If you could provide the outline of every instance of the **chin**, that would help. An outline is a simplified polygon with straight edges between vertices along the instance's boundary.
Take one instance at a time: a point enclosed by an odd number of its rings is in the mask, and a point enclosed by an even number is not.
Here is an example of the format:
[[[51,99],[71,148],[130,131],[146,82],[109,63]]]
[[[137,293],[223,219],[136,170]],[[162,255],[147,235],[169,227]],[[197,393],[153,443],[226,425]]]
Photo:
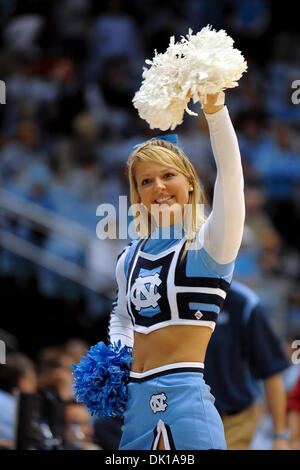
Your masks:
[[[151,213],[154,218],[157,225],[160,226],[164,226],[173,225],[179,222],[183,222],[183,209],[179,203],[174,203],[170,205],[165,204],[162,206],[158,205],[158,207],[154,209]]]

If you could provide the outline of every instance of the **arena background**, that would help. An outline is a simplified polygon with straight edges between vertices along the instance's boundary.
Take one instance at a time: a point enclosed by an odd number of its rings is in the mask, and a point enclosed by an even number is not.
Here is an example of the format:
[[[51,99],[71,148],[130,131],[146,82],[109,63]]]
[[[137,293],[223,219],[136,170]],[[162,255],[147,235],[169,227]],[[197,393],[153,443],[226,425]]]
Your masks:
[[[95,210],[102,203],[112,203],[118,212],[119,195],[128,195],[125,164],[133,144],[162,133],[150,130],[146,122],[141,120],[132,104],[132,99],[140,84],[145,59],[165,50],[172,34],[177,40],[191,28],[196,32],[209,23],[216,29],[225,29],[248,61],[248,71],[241,80],[238,88],[227,91],[226,100],[239,141],[245,177],[246,221],[243,243],[236,263],[235,278],[253,287],[260,296],[268,319],[283,341],[289,344],[300,335],[300,249],[299,232],[300,208],[300,140],[299,136],[300,98],[295,81],[300,80],[300,51],[299,28],[293,2],[273,2],[265,0],[207,1],[97,0],[8,0],[0,0],[0,79],[5,83],[5,100],[1,95],[0,114],[0,222],[1,338],[9,349],[22,351],[34,360],[45,346],[60,345],[72,338],[78,338],[90,345],[105,339],[108,318],[116,288],[114,273],[116,256],[127,240],[99,240],[95,232],[99,218]],[[206,125],[201,114],[199,118],[186,116],[183,124],[176,129],[182,147],[196,167],[210,200],[216,173]],[[199,104],[192,109],[201,112]]]

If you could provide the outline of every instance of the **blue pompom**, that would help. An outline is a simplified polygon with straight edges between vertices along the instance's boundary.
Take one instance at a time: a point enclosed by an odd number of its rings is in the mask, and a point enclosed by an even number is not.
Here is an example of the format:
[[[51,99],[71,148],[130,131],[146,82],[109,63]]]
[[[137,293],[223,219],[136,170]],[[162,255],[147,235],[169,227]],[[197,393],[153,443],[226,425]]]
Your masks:
[[[73,369],[75,396],[77,402],[82,402],[88,409],[92,416],[102,417],[106,418],[118,416],[122,416],[124,412],[127,398],[127,386],[129,375],[129,368],[132,361],[132,349],[126,346],[122,347],[119,340],[117,343],[106,345],[102,342],[97,343],[88,350],[86,356],[81,356],[82,360],[77,364],[72,366]]]

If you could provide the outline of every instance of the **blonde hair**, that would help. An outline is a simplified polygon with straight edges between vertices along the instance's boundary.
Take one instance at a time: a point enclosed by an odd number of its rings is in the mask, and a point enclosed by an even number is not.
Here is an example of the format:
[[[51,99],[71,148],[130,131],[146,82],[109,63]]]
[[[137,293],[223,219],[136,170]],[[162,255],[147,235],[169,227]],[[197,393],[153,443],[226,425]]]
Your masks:
[[[191,212],[188,224],[184,223],[184,229],[188,240],[186,244],[185,251],[186,253],[191,243],[195,241],[196,234],[206,219],[205,215],[198,210],[198,205],[206,203],[206,198],[200,186],[198,176],[193,165],[180,149],[168,141],[157,139],[145,143],[138,147],[130,156],[127,163],[129,181],[130,185],[130,191],[131,205],[140,204],[140,199],[137,182],[135,176],[135,172],[136,164],[140,161],[157,163],[162,164],[175,169],[186,177],[188,181],[193,187],[193,191],[189,192],[188,204],[191,208]],[[145,238],[150,236],[152,223],[151,216],[148,212],[143,214],[141,212],[134,214],[134,220],[136,225],[136,229],[141,238]],[[142,228],[137,219],[145,216],[148,218],[143,225],[146,229]]]

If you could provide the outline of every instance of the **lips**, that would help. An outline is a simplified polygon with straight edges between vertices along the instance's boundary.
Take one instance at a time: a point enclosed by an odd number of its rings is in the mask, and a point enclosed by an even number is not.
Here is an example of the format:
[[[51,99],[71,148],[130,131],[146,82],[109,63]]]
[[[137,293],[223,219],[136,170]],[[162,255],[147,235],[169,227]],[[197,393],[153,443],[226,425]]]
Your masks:
[[[157,204],[163,204],[173,201],[174,197],[175,196],[167,196],[159,198],[154,201]]]

